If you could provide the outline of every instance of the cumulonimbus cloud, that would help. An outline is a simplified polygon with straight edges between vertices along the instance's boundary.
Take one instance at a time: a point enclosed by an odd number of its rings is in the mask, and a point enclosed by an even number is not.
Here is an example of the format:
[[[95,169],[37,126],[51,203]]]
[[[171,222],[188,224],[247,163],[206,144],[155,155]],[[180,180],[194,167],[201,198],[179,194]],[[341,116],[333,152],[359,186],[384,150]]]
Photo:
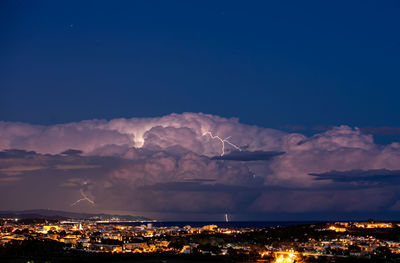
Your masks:
[[[0,122],[0,183],[4,195],[11,194],[7,188],[11,185],[29,192],[24,183],[36,184],[39,189],[52,187],[63,193],[67,202],[57,197],[52,198],[51,203],[55,208],[61,209],[80,197],[79,182],[86,182],[85,191],[96,204],[96,208],[142,211],[215,212],[245,213],[252,211],[312,212],[333,209],[351,210],[357,207],[364,209],[356,195],[367,196],[371,191],[376,195],[368,209],[389,209],[399,198],[397,186],[381,184],[374,189],[364,184],[353,185],[356,179],[351,171],[363,171],[366,176],[375,171],[400,171],[400,144],[395,142],[388,145],[375,144],[372,135],[365,134],[359,129],[346,126],[338,126],[309,137],[299,133],[288,133],[277,130],[242,124],[235,118],[228,119],[201,113],[184,113],[155,118],[142,118],[103,120],[90,120],[79,122],[46,126],[9,122]],[[344,200],[337,183],[353,184],[346,200]],[[14,203],[0,203],[5,208],[21,205],[17,198]],[[375,181],[384,180],[385,174],[374,174]],[[311,200],[308,204],[298,205],[295,200]],[[83,200],[75,209],[85,205]]]

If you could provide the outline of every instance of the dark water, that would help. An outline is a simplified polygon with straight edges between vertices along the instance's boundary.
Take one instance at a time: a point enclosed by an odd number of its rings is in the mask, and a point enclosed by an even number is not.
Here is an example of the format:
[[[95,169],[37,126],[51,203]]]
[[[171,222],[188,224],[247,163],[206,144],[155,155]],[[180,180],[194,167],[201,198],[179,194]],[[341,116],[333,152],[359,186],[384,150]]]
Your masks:
[[[120,223],[117,224],[124,225],[139,226],[141,225],[152,224],[153,227],[174,227],[172,226],[183,227],[189,225],[192,227],[201,227],[207,225],[216,225],[222,228],[258,228],[260,229],[268,227],[287,226],[303,224],[310,224],[321,223],[316,221],[238,221],[234,222],[234,221],[230,222],[220,221],[179,221],[175,222],[140,222]],[[108,223],[111,224],[116,224],[114,223]]]

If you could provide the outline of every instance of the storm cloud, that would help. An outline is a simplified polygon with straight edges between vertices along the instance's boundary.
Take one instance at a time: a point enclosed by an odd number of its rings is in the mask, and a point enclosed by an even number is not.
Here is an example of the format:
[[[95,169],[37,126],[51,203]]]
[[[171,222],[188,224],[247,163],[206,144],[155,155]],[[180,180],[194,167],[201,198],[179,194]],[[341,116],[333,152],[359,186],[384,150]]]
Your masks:
[[[56,209],[106,211],[117,210],[161,216],[166,213],[187,214],[213,214],[230,213],[238,216],[256,213],[305,213],[367,211],[397,211],[399,197],[398,178],[400,167],[400,144],[379,145],[374,142],[372,135],[364,134],[360,129],[347,126],[333,127],[326,131],[308,137],[299,133],[289,133],[277,130],[242,124],[235,118],[228,119],[201,113],[184,113],[155,118],[142,118],[103,120],[94,120],[45,126],[0,121],[0,209],[52,208]],[[84,201],[74,204],[84,193],[94,204]]]
[[[228,154],[224,154],[226,155],[212,157],[212,159],[218,160],[222,160],[243,161],[255,161],[266,160],[270,160],[277,156],[284,154],[284,152],[266,151],[252,151],[254,152],[246,151],[233,151]]]
[[[318,174],[309,174],[315,177],[316,180],[331,180],[335,182],[360,182],[364,183],[368,182],[373,183],[400,183],[400,170],[391,170],[381,169],[377,170],[376,169],[372,170],[361,170],[339,171],[332,171],[324,173]]]

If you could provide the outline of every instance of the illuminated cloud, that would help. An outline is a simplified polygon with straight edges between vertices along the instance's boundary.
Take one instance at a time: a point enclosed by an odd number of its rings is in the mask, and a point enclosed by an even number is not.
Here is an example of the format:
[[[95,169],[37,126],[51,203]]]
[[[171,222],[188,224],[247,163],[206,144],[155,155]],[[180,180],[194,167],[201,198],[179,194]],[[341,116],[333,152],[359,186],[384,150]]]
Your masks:
[[[251,151],[260,150],[278,150],[282,144],[282,140],[286,133],[276,130],[240,124],[237,119],[227,119],[216,116],[204,114],[185,113],[183,114],[173,114],[158,118],[148,118],[116,119],[108,121],[104,120],[91,120],[74,123],[62,124],[47,126],[31,125],[22,123],[0,122],[0,150],[11,149],[20,149],[34,151],[40,153],[47,153],[56,154],[73,149],[83,151],[84,155],[100,154],[100,149],[106,149],[111,146],[124,148],[129,147],[145,148],[158,147],[162,149],[175,145],[179,145],[196,153],[209,156],[214,156],[221,153],[221,142],[202,135],[210,131],[215,135],[224,138],[230,137],[229,141],[233,144],[242,146]],[[235,149],[231,146],[226,144],[227,153]]]
[[[399,197],[398,184],[386,183],[392,181],[397,182],[397,175],[400,168],[400,144],[381,145],[375,144],[372,135],[364,134],[360,129],[343,126],[334,127],[309,137],[298,133],[288,133],[277,130],[241,124],[237,119],[228,119],[206,114],[184,113],[155,118],[143,118],[104,120],[92,120],[47,126],[30,125],[22,123],[0,122],[0,200],[6,200],[8,196],[19,195],[10,202],[0,203],[2,209],[49,207],[56,209],[97,210],[119,210],[155,213],[235,213],[239,214],[280,212],[285,213],[298,213],[336,211],[397,211]],[[86,197],[94,203],[82,201],[77,203],[71,208],[71,204]]]

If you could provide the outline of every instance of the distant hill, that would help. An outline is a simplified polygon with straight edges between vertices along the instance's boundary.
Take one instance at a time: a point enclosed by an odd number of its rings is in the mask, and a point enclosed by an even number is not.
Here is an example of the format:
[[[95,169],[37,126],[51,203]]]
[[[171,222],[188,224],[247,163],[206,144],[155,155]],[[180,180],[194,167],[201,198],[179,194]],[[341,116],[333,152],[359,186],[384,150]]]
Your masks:
[[[80,213],[64,211],[53,210],[41,209],[36,210],[11,211],[0,211],[0,217],[5,218],[34,219],[63,220],[71,219],[100,220],[109,220],[113,218],[117,218],[123,221],[151,221],[151,219],[145,217],[137,216],[124,215],[108,214],[100,214]]]

